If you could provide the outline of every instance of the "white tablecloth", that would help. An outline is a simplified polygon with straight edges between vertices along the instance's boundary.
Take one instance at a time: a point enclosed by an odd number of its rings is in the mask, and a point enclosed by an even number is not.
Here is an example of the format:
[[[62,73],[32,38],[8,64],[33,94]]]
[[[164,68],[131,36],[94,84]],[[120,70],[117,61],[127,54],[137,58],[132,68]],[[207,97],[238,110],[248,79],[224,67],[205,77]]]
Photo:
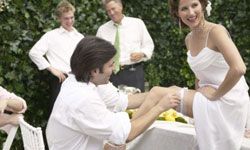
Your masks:
[[[147,131],[135,139],[131,142],[127,144],[127,150],[196,150],[198,149],[195,131],[194,127],[192,125],[176,122],[156,121]],[[243,141],[241,150],[250,150],[250,139],[248,139],[244,138],[244,141]]]

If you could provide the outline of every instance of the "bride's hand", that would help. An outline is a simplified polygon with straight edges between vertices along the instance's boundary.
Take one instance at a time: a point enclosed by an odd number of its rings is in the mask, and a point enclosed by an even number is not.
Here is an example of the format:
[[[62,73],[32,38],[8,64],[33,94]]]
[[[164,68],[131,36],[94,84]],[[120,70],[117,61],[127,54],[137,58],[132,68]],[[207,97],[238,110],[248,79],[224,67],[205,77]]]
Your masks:
[[[196,90],[201,93],[210,100],[213,101],[217,100],[214,96],[216,92],[217,89],[211,86],[202,86],[204,87],[200,87],[200,88]]]

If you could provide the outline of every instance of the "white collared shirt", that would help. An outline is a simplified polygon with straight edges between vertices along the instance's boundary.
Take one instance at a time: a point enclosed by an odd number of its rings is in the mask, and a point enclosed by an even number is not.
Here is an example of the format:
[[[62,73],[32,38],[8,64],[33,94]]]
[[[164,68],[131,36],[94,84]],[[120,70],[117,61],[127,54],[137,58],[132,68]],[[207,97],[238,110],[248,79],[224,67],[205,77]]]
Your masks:
[[[46,133],[48,143],[50,150],[103,150],[103,141],[106,140],[116,144],[124,144],[128,136],[131,129],[131,124],[127,112],[120,112],[114,113],[106,108],[115,104],[111,104],[108,106],[100,96],[98,89],[93,83],[89,83],[77,82],[74,75],[70,74],[68,78],[63,82],[60,92],[54,105],[54,107],[47,126]],[[121,104],[126,104],[124,103],[118,103]]]
[[[50,31],[44,34],[41,38],[32,48],[29,53],[29,55],[31,59],[37,66],[39,70],[42,70],[47,68],[51,66],[63,72],[64,73],[68,73],[71,71],[70,66],[70,59],[76,46],[78,43],[84,36],[80,33],[74,28],[73,31],[70,32],[66,30],[62,27],[61,27]],[[46,55],[46,58],[43,56]]]
[[[146,57],[142,60],[145,61],[151,58],[153,52],[154,46],[154,44],[152,39],[144,23],[141,19],[137,18],[128,17],[124,16],[119,26],[120,42],[120,51],[121,49],[120,56],[120,64],[123,65],[127,65],[134,64],[134,62],[131,62],[130,58],[130,54],[133,52],[143,52]],[[116,32],[116,28],[114,24],[115,24],[111,19],[110,21],[106,23],[99,27],[99,28],[96,35],[114,44]]]

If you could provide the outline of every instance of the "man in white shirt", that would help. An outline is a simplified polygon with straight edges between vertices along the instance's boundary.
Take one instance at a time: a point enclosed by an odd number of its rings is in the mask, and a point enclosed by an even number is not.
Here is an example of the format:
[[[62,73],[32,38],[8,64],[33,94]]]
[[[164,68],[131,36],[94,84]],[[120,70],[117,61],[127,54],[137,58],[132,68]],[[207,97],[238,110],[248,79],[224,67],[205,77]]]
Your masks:
[[[33,62],[37,65],[38,69],[41,70],[47,69],[52,75],[52,81],[50,82],[51,94],[51,102],[49,105],[49,115],[53,107],[54,102],[59,92],[62,83],[66,78],[68,73],[71,71],[70,66],[70,58],[77,44],[84,36],[80,33],[73,27],[74,23],[74,15],[75,9],[73,5],[67,1],[63,0],[57,6],[55,14],[61,26],[44,34],[41,38],[32,48],[29,53],[29,56]],[[45,59],[44,54],[46,57]]]
[[[164,97],[153,107],[146,113],[139,116],[135,119],[131,120],[126,112],[119,112],[129,108],[138,107],[143,100],[142,99],[146,96],[150,98],[155,96],[150,94],[152,93],[135,95],[128,98],[120,93],[115,96],[111,89],[114,87],[108,82],[114,68],[114,62],[113,58],[116,52],[116,51],[112,44],[98,37],[85,37],[78,44],[71,58],[71,65],[72,73],[63,83],[47,125],[46,134],[47,139],[50,150],[103,150],[105,140],[113,144],[106,144],[105,148],[106,148],[112,145],[118,146],[123,145],[127,142],[132,140],[146,130],[161,113],[171,108],[175,107],[179,104],[179,100],[173,99],[170,97]],[[108,100],[104,100],[106,96],[114,96],[113,102],[109,97]],[[138,97],[140,101],[133,101],[129,99]],[[98,89],[99,86],[103,86],[104,89]]]
[[[98,30],[96,35],[112,43],[116,46],[116,38],[117,28],[118,26],[119,38],[119,45],[119,56],[120,60],[119,61],[120,67],[119,71],[114,73],[111,77],[110,81],[117,87],[123,84],[123,85],[132,86],[138,88],[143,92],[144,90],[144,80],[143,61],[146,61],[150,59],[152,55],[154,47],[154,44],[150,36],[144,23],[141,19],[137,18],[128,17],[123,14],[123,8],[121,0],[103,0],[103,4],[109,17],[111,20],[100,26]]]

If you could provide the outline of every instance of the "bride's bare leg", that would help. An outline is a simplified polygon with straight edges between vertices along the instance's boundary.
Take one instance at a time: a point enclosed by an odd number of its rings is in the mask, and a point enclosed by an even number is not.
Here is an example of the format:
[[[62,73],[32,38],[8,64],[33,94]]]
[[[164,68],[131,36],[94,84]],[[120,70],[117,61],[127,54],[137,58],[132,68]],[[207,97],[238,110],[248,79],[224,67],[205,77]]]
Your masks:
[[[193,117],[193,107],[192,109],[193,105],[193,102],[194,96],[196,92],[195,90],[184,90],[183,96],[183,100],[181,100],[183,104],[182,104],[184,108],[183,107],[184,111],[183,109],[182,112],[185,116],[186,115],[190,117]]]
[[[170,87],[153,87],[150,91],[144,102],[139,108],[134,115],[133,114],[132,120],[137,118],[144,114],[148,111],[160,101],[166,94],[171,95],[175,94],[180,95],[180,92],[182,88],[176,86],[172,86]],[[182,105],[183,105],[184,112],[181,112],[185,115],[190,116],[188,117],[193,117],[193,113],[192,109],[193,103],[194,95],[196,91],[194,90],[184,90],[183,95]]]
[[[137,118],[141,116],[141,115],[146,113],[147,112],[154,106],[167,94],[171,95],[176,93],[177,91],[181,89],[182,88],[176,87],[178,86],[164,87],[160,87],[156,86],[152,88],[146,98],[142,105],[141,105],[134,115],[133,114],[132,120]]]

